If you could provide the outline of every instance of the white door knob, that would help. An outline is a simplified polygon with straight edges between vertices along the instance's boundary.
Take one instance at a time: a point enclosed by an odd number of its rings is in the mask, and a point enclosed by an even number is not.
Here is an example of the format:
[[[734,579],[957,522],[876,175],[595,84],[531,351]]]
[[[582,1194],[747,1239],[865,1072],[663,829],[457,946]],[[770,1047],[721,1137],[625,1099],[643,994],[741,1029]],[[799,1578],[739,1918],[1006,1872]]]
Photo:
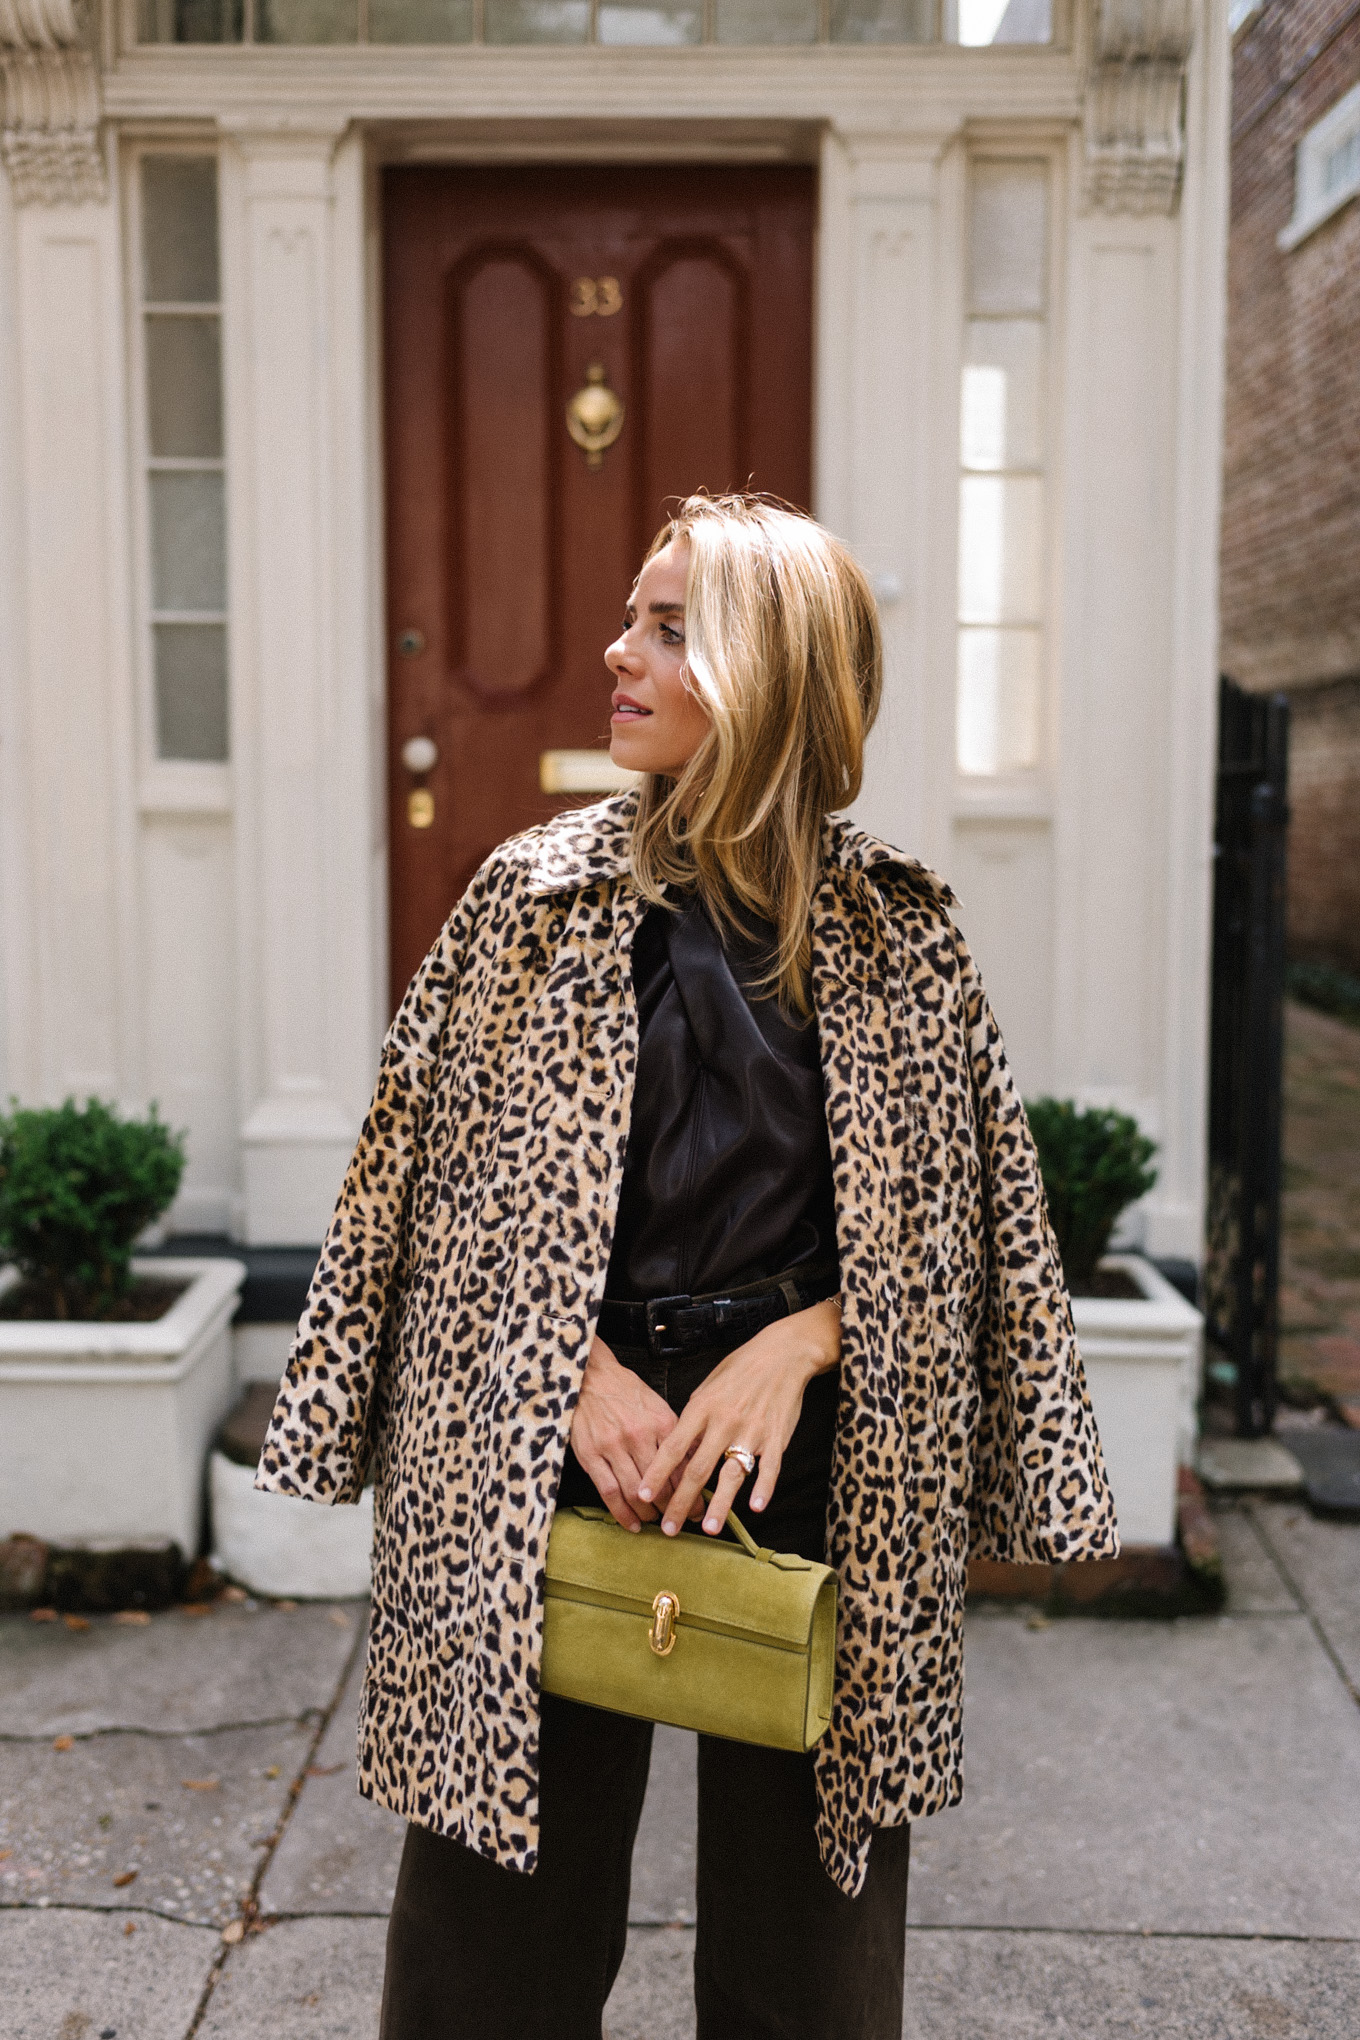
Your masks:
[[[430,771],[437,762],[439,754],[436,744],[429,736],[419,735],[407,740],[402,747],[401,754],[402,762],[411,774],[420,774]]]

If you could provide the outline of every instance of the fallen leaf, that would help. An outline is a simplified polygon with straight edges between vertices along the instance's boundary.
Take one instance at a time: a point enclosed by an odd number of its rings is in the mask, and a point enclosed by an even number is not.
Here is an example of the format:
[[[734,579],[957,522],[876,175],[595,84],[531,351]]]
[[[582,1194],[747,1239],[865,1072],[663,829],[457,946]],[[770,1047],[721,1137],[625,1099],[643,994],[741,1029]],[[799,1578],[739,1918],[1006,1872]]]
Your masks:
[[[231,1946],[239,1944],[245,1936],[245,1925],[239,1918],[229,1923],[223,1932],[221,1937],[224,1944]]]
[[[70,1631],[76,1632],[88,1630],[90,1626],[89,1618],[75,1614],[67,1614],[62,1617],[64,1625]]]
[[[115,1624],[123,1626],[148,1626],[152,1619],[148,1611],[138,1609],[129,1609],[116,1612],[112,1619]]]
[[[270,1780],[277,1779],[281,1774],[281,1767],[278,1765],[274,1765],[267,1768],[264,1773],[265,1778]]]
[[[337,1608],[332,1608],[329,1612],[329,1618],[332,1623],[343,1629],[347,1630],[351,1627],[350,1619],[343,1611]]]
[[[332,1766],[324,1767],[313,1765],[308,1767],[305,1776],[310,1777],[324,1777],[337,1774],[347,1767],[343,1762]]]
[[[193,1617],[201,1617],[210,1614],[212,1610],[212,1603],[201,1602],[187,1602],[180,1604],[179,1611],[182,1615]]]
[[[196,1791],[205,1792],[216,1791],[219,1786],[219,1780],[215,1778],[203,1779],[196,1779],[184,1778],[181,1782],[184,1788]]]
[[[57,1611],[53,1608],[42,1607],[30,1611],[30,1620],[37,1623],[55,1622],[58,1618]]]
[[[135,1868],[123,1872],[113,1877],[112,1882],[114,1888],[125,1888],[135,1881],[139,1873]]]
[[[135,1934],[137,1927],[136,1922],[130,1921],[125,1924],[123,1931],[125,1937]]]
[[[1031,1631],[1040,1631],[1045,1630],[1051,1626],[1051,1618],[1040,1613],[1033,1613],[1026,1620],[1026,1628]]]
[[[55,1738],[52,1745],[53,1750],[62,1753],[70,1751],[74,1746],[74,1738],[68,1734],[63,1734]]]
[[[0,1861],[8,1860],[13,1854],[13,1849],[6,1848],[0,1851]]]
[[[296,1612],[298,1605],[296,1600],[288,1599],[277,1600],[275,1604],[280,1611],[287,1612]]]
[[[230,1585],[222,1590],[221,1598],[230,1604],[237,1605],[244,1603],[249,1597],[244,1589],[235,1585]]]

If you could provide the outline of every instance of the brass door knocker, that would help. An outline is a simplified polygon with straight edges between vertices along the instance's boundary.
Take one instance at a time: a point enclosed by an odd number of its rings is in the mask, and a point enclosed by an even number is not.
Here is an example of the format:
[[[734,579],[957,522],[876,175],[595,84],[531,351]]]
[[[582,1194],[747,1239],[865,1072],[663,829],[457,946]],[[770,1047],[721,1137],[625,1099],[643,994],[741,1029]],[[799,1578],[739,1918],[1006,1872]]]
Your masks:
[[[586,384],[573,395],[566,408],[567,427],[572,440],[585,452],[587,468],[598,469],[602,464],[603,454],[618,438],[624,423],[625,407],[622,401],[606,382],[606,370],[601,362],[592,362],[586,367]]]

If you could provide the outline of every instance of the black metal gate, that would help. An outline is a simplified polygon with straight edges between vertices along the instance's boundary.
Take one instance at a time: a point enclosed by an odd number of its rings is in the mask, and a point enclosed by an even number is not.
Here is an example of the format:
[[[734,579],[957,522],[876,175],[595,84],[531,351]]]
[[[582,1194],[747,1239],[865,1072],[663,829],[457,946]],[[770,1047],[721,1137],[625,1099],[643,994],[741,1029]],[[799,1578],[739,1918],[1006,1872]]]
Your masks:
[[[1216,783],[1210,1044],[1209,1183],[1204,1297],[1210,1380],[1231,1389],[1239,1435],[1258,1436],[1270,1430],[1275,1411],[1279,1263],[1288,736],[1288,701],[1283,695],[1252,696],[1225,677],[1220,682],[1218,769]]]

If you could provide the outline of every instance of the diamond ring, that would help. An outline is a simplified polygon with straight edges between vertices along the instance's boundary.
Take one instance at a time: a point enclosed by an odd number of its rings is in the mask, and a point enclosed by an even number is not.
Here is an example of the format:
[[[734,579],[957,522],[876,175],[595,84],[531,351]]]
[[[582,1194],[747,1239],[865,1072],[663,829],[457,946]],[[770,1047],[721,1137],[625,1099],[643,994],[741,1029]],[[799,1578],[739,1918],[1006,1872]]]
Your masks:
[[[740,1465],[747,1476],[752,1475],[756,1468],[757,1460],[755,1454],[743,1446],[731,1445],[725,1451],[723,1456],[725,1460],[734,1460]]]

